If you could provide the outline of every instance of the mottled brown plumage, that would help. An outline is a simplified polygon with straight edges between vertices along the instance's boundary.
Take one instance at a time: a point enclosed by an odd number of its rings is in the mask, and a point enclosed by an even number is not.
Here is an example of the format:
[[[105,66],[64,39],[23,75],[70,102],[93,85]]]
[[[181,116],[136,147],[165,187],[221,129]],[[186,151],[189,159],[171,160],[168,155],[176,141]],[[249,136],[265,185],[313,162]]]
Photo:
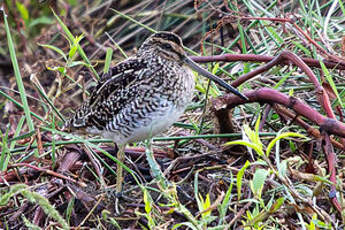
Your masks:
[[[149,37],[142,45],[139,49],[136,55],[118,64],[114,67],[106,74],[104,74],[96,87],[93,91],[88,101],[84,102],[67,123],[66,126],[72,130],[84,130],[89,133],[100,134],[105,137],[113,139],[116,144],[123,146],[127,143],[143,140],[157,134],[172,125],[183,113],[185,109],[192,99],[194,86],[194,77],[191,68],[215,81],[232,92],[245,99],[247,98],[238,92],[225,82],[203,69],[186,56],[180,36],[170,32],[158,32]],[[120,154],[119,157],[123,160],[123,155]],[[120,185],[117,190],[122,190]]]

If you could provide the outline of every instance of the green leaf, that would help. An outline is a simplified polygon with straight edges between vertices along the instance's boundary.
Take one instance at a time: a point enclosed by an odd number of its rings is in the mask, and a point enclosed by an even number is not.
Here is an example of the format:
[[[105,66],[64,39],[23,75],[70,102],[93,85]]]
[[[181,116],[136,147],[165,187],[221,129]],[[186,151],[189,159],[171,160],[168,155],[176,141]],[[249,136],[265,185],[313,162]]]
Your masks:
[[[290,71],[282,76],[282,77],[278,82],[273,88],[273,89],[277,89],[278,88],[290,77],[293,72],[295,72],[296,67],[291,71]],[[274,118],[273,115],[272,118]]]
[[[215,75],[217,72],[219,68],[220,64],[218,61],[213,67],[212,71],[212,75],[213,73]]]
[[[30,21],[28,25],[29,28],[32,28],[36,26],[36,25],[43,24],[50,25],[48,24],[53,24],[54,22],[54,20],[53,19],[48,17],[42,16],[43,17],[36,18]]]
[[[293,153],[297,150],[296,146],[294,142],[290,140],[289,143],[290,148]]]
[[[279,135],[271,141],[267,147],[266,152],[266,156],[270,156],[269,155],[271,151],[271,150],[277,141],[283,138],[294,137],[298,137],[307,139],[307,137],[301,134],[292,132],[286,132],[284,133],[283,133]]]
[[[26,8],[24,4],[23,4],[18,1],[16,1],[16,5],[18,10],[20,13],[23,20],[27,23],[29,19],[29,12],[27,8]]]
[[[295,41],[291,41],[294,45],[304,52],[308,57],[311,56],[312,56],[312,54],[307,47],[303,46],[300,42]]]
[[[252,143],[252,144],[256,146],[256,148],[253,148],[260,156],[263,152],[263,145],[260,139],[258,129],[259,131],[260,116],[256,122],[256,127],[254,128],[258,131],[253,131],[246,123],[243,128],[246,135]],[[248,147],[250,147],[249,145]]]
[[[9,142],[11,142],[24,139],[28,138],[34,135],[35,133],[36,135],[36,130],[33,130],[33,131],[25,133],[19,136],[17,136],[9,140]]]
[[[248,161],[246,161],[245,165],[241,168],[237,174],[237,188],[238,202],[240,199],[241,195],[242,191],[241,193],[242,184],[243,176],[246,169],[247,168],[250,166],[250,162]]]
[[[189,222],[181,222],[183,223],[175,224],[172,229],[173,230],[174,230],[182,226],[185,226],[193,230],[198,230],[200,229],[191,223]]]
[[[22,218],[25,226],[27,229],[34,230],[41,230],[41,228],[39,226],[32,223],[23,215],[25,214],[22,214]]]
[[[69,5],[74,6],[76,6],[78,2],[77,0],[68,0]]]
[[[256,119],[255,128],[255,132],[256,138],[260,140],[259,137],[259,132],[261,117],[260,113],[259,116],[257,120]]]
[[[206,196],[206,199],[204,200],[201,195],[200,193],[199,196],[201,203],[201,208],[200,210],[201,212],[208,209],[211,205],[210,197],[208,193]],[[202,218],[206,218],[206,217],[210,216],[211,212],[211,210],[210,210],[206,212],[203,212],[202,214]]]
[[[283,197],[281,197],[277,199],[270,209],[270,211],[268,212],[272,213],[276,212],[283,204],[285,200],[285,198]]]
[[[284,39],[276,33],[275,28],[274,28],[270,26],[266,27],[267,29],[270,33],[276,40],[280,45],[284,43]]]
[[[75,197],[72,197],[68,203],[68,204],[65,215],[66,215],[66,219],[68,223],[69,225],[70,223],[70,219],[72,215],[74,209],[75,201]]]
[[[18,108],[23,109],[24,109],[23,105],[18,102],[13,98],[9,96],[9,95],[4,92],[0,90],[0,96],[2,96],[6,98],[8,100],[15,104]],[[43,118],[31,111],[29,111],[31,115],[38,119],[39,120],[44,123],[47,123]]]
[[[144,190],[143,198],[145,205],[145,210],[148,215],[151,211],[152,209],[151,201],[150,200],[150,196],[148,195],[148,191],[146,190]]]
[[[336,96],[342,108],[344,108],[343,102],[342,101],[340,97],[336,86],[330,73],[325,65],[322,61],[323,60],[320,60],[320,64],[323,71],[327,80]]]
[[[51,45],[45,44],[39,44],[38,42],[38,45],[43,47],[48,48],[56,52],[61,55],[64,59],[66,62],[67,60],[67,58],[64,52],[59,48]]]
[[[89,67],[91,66],[87,63],[82,61],[71,61],[73,62],[69,62],[66,67],[70,68],[73,67],[80,65],[87,67]]]
[[[74,56],[77,50],[78,46],[77,45],[73,45],[70,47],[69,54],[69,59],[72,59]]]
[[[29,187],[27,185],[23,184],[15,184],[17,185],[10,186],[10,191],[2,196],[0,199],[0,205],[7,203],[10,198],[18,193],[20,193],[27,199],[32,203],[33,203],[40,206],[46,215],[54,219],[61,225],[62,229],[70,229],[69,226],[65,220],[54,207],[55,206],[51,205],[47,198],[36,192],[31,192]]]
[[[288,164],[287,160],[283,160],[279,165],[278,163],[278,171],[279,175],[284,176],[286,176],[287,170],[287,162]]]
[[[74,39],[75,39],[73,35],[68,28],[54,11],[53,12],[53,13],[61,27],[63,29],[67,36],[70,42],[73,43]],[[80,55],[86,63],[90,65],[89,67],[92,71],[97,79],[101,79],[100,78],[97,72],[93,67],[91,64],[90,60],[89,60],[84,51],[80,45],[77,46],[77,47]]]
[[[7,166],[8,160],[10,156],[10,151],[8,147],[8,134],[10,127],[8,126],[6,130],[5,134],[2,134],[0,129],[2,143],[1,144],[1,148],[0,165],[0,171],[5,171],[7,170]]]
[[[261,147],[253,143],[245,141],[237,140],[239,141],[233,141],[225,143],[224,146],[235,145],[241,145],[246,146],[255,150],[259,155],[263,155],[264,153],[261,149]]]
[[[47,69],[52,71],[56,71],[60,72],[63,76],[65,76],[67,72],[66,68],[61,66],[53,67],[51,67],[47,66]]]
[[[313,222],[317,219],[317,215],[315,214],[314,214],[310,223],[311,224],[306,224],[308,230],[315,230],[316,229],[315,222]]]
[[[344,16],[345,12],[345,7],[343,1],[344,0],[338,0],[339,5],[341,10]]]
[[[85,36],[81,35],[76,37],[75,37],[72,42],[72,44],[70,44],[69,59],[72,59],[74,57],[77,50],[79,46],[79,43],[83,38]]]
[[[252,182],[252,189],[254,194],[261,198],[261,194],[262,192],[263,186],[268,175],[269,175],[269,171],[261,168],[257,169],[254,175]]]
[[[197,83],[195,86],[195,89],[202,93],[203,94],[207,93],[206,92],[206,90],[201,84]]]
[[[39,81],[33,73],[30,78],[30,79],[32,83],[35,87],[39,93],[42,98],[49,104],[52,109],[59,117],[64,123],[65,121],[65,120],[64,116],[60,113],[59,109],[56,108],[54,104],[50,99],[41,85]]]
[[[231,181],[228,189],[223,200],[221,205],[218,207],[219,215],[219,220],[218,225],[219,225],[225,222],[224,218],[225,218],[228,208],[229,207],[232,193],[233,183],[233,175],[230,170]]]

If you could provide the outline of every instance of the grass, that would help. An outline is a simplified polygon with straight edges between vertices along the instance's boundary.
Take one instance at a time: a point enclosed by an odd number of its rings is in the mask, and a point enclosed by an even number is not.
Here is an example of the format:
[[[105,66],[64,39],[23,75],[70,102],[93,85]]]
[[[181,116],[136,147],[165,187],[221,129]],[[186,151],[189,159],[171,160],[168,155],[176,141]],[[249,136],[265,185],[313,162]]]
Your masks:
[[[28,127],[29,127],[29,131],[33,131],[35,129],[34,126],[33,122],[31,118],[30,109],[28,103],[26,94],[22,79],[21,73],[20,72],[15,50],[14,44],[12,39],[7,19],[7,16],[4,10],[2,10],[2,15],[4,19],[5,28],[7,37],[9,51],[12,64],[17,84],[20,96],[23,106],[23,108],[25,115]]]
[[[155,4],[145,0],[135,5],[129,2],[122,6],[114,4],[109,8],[97,1],[85,4],[80,1],[66,1],[53,6],[46,2],[37,7],[32,3],[15,4],[5,1],[8,18],[3,10],[4,24],[0,25],[0,35],[8,39],[0,42],[0,58],[8,55],[10,65],[0,65],[0,111],[1,121],[0,190],[1,210],[12,210],[0,214],[0,229],[19,225],[35,229],[49,226],[53,228],[83,227],[123,229],[130,226],[141,229],[336,229],[344,224],[344,214],[338,213],[329,201],[330,182],[325,157],[316,147],[320,141],[308,135],[307,131],[294,124],[294,120],[278,115],[277,108],[255,103],[238,106],[223,116],[230,117],[233,125],[215,122],[212,101],[225,92],[201,77],[196,78],[196,90],[193,102],[179,122],[167,132],[153,139],[152,148],[158,163],[146,161],[144,155],[149,149],[144,143],[135,143],[126,150],[124,191],[120,203],[124,210],[121,216],[114,214],[114,182],[117,161],[111,141],[95,136],[81,137],[61,131],[61,127],[71,112],[87,98],[101,72],[107,72],[111,66],[132,55],[134,51],[151,32],[161,30],[175,31],[182,37],[189,53],[195,55],[208,55],[232,53],[275,55],[286,49],[300,56],[321,60],[327,56],[312,44],[290,24],[273,21],[266,18],[295,17],[295,23],[331,55],[343,56],[343,48],[340,39],[345,33],[344,19],[345,9],[343,2],[335,0],[326,2],[314,1],[228,1],[228,6],[223,6],[225,1],[202,2],[186,1],[166,1]],[[303,73],[293,66],[278,66],[241,85],[241,91],[269,87],[301,99],[322,113],[314,88]],[[343,101],[344,89],[342,71],[323,66],[313,71],[330,93],[334,112],[344,111]],[[217,63],[209,70],[226,79],[234,79],[257,68],[262,63],[234,62],[230,63]],[[337,195],[343,208],[343,162],[338,160],[338,174]],[[27,207],[46,214],[37,221]],[[151,167],[161,176],[161,181],[152,180]],[[339,159],[344,159],[343,151],[336,149]],[[233,132],[219,133],[220,128],[226,128]],[[24,213],[12,221],[22,207]],[[219,8],[223,13],[223,18],[219,19]],[[342,119],[341,113],[336,113],[338,120]]]

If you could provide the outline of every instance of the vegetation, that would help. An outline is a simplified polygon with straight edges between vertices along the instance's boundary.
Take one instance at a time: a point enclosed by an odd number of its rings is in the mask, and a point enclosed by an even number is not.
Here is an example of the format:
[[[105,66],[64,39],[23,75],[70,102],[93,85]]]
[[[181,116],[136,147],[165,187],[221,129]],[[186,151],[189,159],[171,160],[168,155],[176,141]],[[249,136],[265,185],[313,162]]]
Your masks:
[[[0,11],[0,57],[0,149],[0,229],[7,229],[67,229],[71,228],[89,229],[311,229],[340,229],[345,225],[344,175],[345,124],[343,120],[345,87],[344,80],[345,58],[345,4],[342,0],[324,1],[231,1],[225,0],[203,1],[147,1],[80,1],[76,0],[56,1],[13,1],[5,0]],[[134,143],[126,149],[124,189],[122,194],[115,194],[116,149],[111,141],[97,136],[81,136],[62,131],[64,122],[89,94],[104,71],[133,54],[147,36],[161,30],[174,31],[182,37],[187,50],[195,61],[206,64],[209,71],[230,82],[249,98],[247,102],[228,94],[204,78],[197,76],[194,100],[178,123],[153,140],[153,153],[158,163],[144,157],[150,143]],[[118,196],[121,214],[116,214],[115,201]],[[153,178],[151,173],[159,171],[158,179]]]

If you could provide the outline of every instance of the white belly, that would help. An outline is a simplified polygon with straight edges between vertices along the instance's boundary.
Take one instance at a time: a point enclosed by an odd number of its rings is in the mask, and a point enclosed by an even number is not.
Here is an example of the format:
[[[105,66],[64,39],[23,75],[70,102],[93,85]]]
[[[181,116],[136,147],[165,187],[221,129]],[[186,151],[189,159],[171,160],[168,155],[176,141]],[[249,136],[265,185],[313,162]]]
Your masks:
[[[141,126],[133,130],[132,134],[128,137],[126,137],[119,132],[113,132],[107,131],[101,135],[107,138],[112,139],[116,143],[120,145],[144,140],[152,137],[166,130],[175,122],[176,122],[183,113],[185,108],[179,109],[172,108],[163,115],[151,114],[152,120],[149,124],[145,126]]]

